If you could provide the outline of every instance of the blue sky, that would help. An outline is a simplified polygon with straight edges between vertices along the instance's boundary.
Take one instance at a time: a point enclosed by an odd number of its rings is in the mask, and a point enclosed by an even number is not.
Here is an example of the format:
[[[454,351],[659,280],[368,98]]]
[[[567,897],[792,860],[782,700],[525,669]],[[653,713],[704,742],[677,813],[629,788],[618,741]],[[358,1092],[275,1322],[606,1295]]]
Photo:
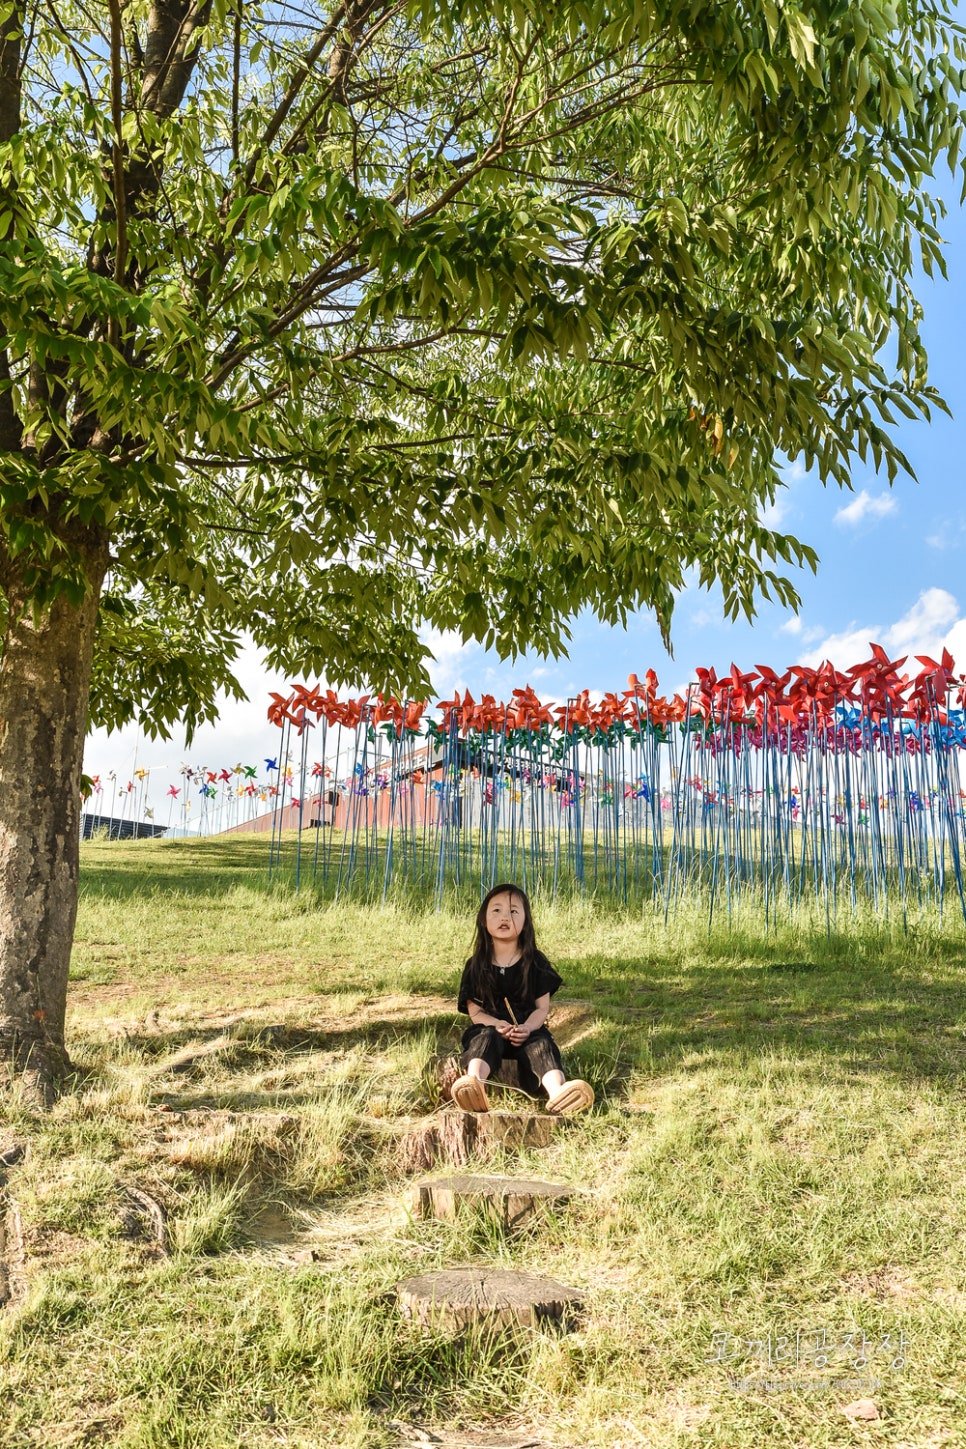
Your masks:
[[[966,501],[963,488],[966,441],[966,216],[948,174],[934,187],[945,195],[949,211],[944,227],[950,280],[919,281],[931,380],[952,407],[953,419],[937,412],[930,424],[901,421],[896,436],[918,475],[918,484],[902,476],[892,488],[870,469],[855,472],[852,493],[826,489],[799,469],[789,469],[776,523],[817,548],[821,560],[817,576],[801,572],[795,580],[803,601],[799,617],[765,604],[753,625],[725,621],[718,593],[689,588],[680,598],[673,627],[674,659],[667,656],[652,618],[637,615],[624,630],[602,626],[587,614],[575,620],[569,658],[558,662],[529,657],[509,666],[476,646],[463,647],[457,636],[429,636],[438,661],[433,671],[438,698],[458,688],[505,698],[514,687],[531,684],[542,697],[565,698],[584,688],[601,692],[625,688],[628,674],[654,668],[668,694],[686,684],[699,664],[726,670],[734,660],[743,670],[761,662],[776,668],[830,657],[840,668],[867,657],[870,639],[899,654],[931,653],[948,643],[961,670],[966,670]],[[129,775],[136,763],[173,778],[182,761],[220,766],[270,755],[277,735],[264,721],[270,688],[284,688],[286,680],[267,674],[249,651],[239,671],[251,703],[228,705],[218,726],[200,732],[189,752],[178,737],[166,744],[145,742],[132,727],[110,737],[100,730],[89,738],[85,762],[87,773]]]

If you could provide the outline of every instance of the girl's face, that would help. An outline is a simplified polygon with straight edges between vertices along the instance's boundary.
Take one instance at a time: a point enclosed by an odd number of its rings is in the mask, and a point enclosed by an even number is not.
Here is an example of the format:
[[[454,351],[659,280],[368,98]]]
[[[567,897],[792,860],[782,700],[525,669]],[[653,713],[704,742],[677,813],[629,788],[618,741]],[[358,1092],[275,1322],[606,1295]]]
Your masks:
[[[492,941],[508,945],[516,944],[525,923],[525,910],[523,901],[516,895],[507,892],[494,897],[489,903],[486,913],[486,929]]]

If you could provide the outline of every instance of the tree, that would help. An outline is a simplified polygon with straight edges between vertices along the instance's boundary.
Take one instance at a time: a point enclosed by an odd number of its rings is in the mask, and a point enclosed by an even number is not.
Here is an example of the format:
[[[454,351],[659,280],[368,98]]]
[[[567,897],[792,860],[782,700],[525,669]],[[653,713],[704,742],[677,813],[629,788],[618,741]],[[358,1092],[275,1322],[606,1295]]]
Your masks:
[[[0,0],[0,563],[5,631],[0,669],[0,1050],[46,1085],[63,1065],[66,981],[76,905],[78,801],[86,720],[115,725],[138,715],[155,731],[210,717],[245,629],[279,666],[403,690],[426,686],[420,623],[457,629],[502,651],[563,648],[567,618],[584,605],[611,622],[647,605],[666,629],[687,570],[722,583],[727,610],[751,614],[760,595],[797,602],[783,565],[815,565],[812,550],[762,523],[784,454],[847,486],[851,460],[869,455],[892,476],[905,464],[887,430],[895,412],[925,416],[933,403],[910,282],[916,263],[942,267],[938,209],[924,188],[943,156],[956,165],[964,40],[945,0],[553,0],[308,0]]]

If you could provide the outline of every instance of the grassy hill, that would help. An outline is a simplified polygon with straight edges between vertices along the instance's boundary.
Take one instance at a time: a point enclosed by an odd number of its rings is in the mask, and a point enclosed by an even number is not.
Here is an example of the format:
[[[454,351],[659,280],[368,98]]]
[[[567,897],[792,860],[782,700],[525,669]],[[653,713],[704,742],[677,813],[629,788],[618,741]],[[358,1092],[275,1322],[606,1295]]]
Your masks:
[[[398,1144],[436,1105],[432,1064],[459,1039],[453,996],[472,930],[468,915],[318,903],[265,885],[265,841],[225,839],[86,844],[70,1020],[76,1086],[42,1119],[15,1098],[0,1129],[0,1146],[26,1146],[4,1189],[11,1302],[0,1313],[0,1445],[202,1449],[491,1443],[566,1446],[825,1446],[866,1442],[929,1449],[966,1443],[966,981],[963,925],[927,917],[902,930],[864,916],[832,936],[805,914],[766,934],[749,913],[709,932],[701,903],[671,922],[564,903],[537,909],[538,940],[565,977],[557,1011],[569,1069],[594,1083],[599,1106],[561,1131],[551,1146],[496,1166],[573,1184],[579,1194],[565,1211],[517,1235],[472,1217],[450,1226],[411,1218]],[[574,1333],[537,1331],[506,1338],[427,1332],[399,1320],[390,1298],[395,1282],[421,1270],[466,1262],[548,1273],[583,1292],[587,1308]],[[842,1410],[856,1398],[873,1399],[880,1418],[856,1424]]]

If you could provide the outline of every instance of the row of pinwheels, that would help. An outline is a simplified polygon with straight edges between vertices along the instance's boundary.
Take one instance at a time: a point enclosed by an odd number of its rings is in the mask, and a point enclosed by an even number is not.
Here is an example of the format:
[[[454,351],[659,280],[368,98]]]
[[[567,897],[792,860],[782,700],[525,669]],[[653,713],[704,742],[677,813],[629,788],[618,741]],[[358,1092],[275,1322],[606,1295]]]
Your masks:
[[[588,689],[563,703],[543,703],[531,688],[513,690],[507,703],[466,693],[430,705],[369,695],[340,701],[332,691],[294,685],[287,696],[273,694],[267,716],[281,731],[281,751],[302,755],[294,802],[328,770],[327,803],[343,807],[316,814],[330,830],[327,847],[315,840],[310,869],[325,891],[385,894],[399,884],[438,897],[455,884],[517,878],[547,892],[588,887],[630,899],[663,897],[669,906],[699,888],[733,899],[749,888],[771,902],[817,895],[831,911],[843,888],[854,904],[862,893],[880,904],[912,892],[942,902],[953,887],[966,914],[961,863],[966,844],[966,793],[959,784],[958,753],[966,744],[966,677],[957,675],[952,656],[891,659],[875,644],[867,661],[844,670],[796,665],[780,673],[762,664],[752,671],[699,669],[693,684],[670,698],[661,695],[655,671],[630,676],[627,690],[592,699]],[[311,752],[333,763],[309,765],[309,727],[318,729]],[[292,845],[299,872],[303,846]],[[281,861],[281,832],[272,859]]]
[[[944,650],[940,660],[916,655],[919,669],[900,672],[907,659],[890,660],[883,649],[873,643],[870,659],[842,671],[827,662],[817,667],[793,664],[780,675],[766,664],[742,673],[735,664],[720,678],[713,668],[697,668],[695,683],[670,698],[660,695],[657,674],[648,669],[642,682],[635,673],[629,676],[627,690],[592,700],[587,689],[565,703],[543,704],[530,687],[514,689],[507,703],[485,693],[478,702],[468,692],[440,701],[433,707],[440,718],[427,717],[429,702],[403,702],[377,694],[341,701],[333,691],[294,684],[288,696],[272,693],[268,721],[298,734],[318,723],[353,731],[361,725],[396,737],[424,735],[437,740],[452,732],[461,738],[490,733],[578,734],[584,738],[624,736],[643,731],[664,733],[672,724],[697,730],[728,725],[775,735],[820,729],[842,736],[895,729],[911,739],[938,725],[946,742],[966,745],[966,675],[957,675],[951,654]]]

